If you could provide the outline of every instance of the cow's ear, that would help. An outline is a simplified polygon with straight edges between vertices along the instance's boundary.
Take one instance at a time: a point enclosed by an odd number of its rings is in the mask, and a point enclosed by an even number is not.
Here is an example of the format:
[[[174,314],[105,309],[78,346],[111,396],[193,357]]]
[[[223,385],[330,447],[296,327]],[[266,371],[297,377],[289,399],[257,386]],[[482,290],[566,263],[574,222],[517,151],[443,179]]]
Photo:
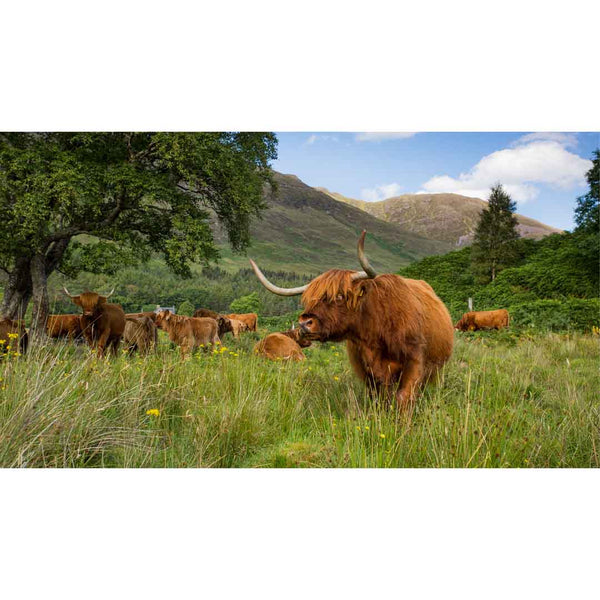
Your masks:
[[[75,304],[81,307],[82,307],[81,299],[80,295],[76,296],[72,296],[71,299],[73,302]]]
[[[99,305],[106,304],[107,300],[107,297],[105,296],[99,296],[98,299],[98,303]]]

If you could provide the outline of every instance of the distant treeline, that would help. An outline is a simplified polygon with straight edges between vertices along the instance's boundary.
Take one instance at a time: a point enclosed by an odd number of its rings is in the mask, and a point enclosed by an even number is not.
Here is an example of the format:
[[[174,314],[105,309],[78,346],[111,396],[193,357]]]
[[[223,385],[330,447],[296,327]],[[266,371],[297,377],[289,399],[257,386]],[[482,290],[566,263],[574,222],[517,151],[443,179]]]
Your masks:
[[[473,310],[489,310],[507,307],[512,315],[514,324],[556,330],[571,329],[588,330],[600,324],[600,295],[598,262],[590,259],[586,246],[587,238],[573,233],[551,235],[540,240],[521,239],[516,242],[519,258],[515,265],[500,272],[494,281],[484,285],[477,282],[471,267],[471,248],[469,247],[443,255],[428,257],[401,270],[401,275],[427,281],[446,304],[455,320],[468,310],[468,297],[473,298]]]
[[[86,288],[94,291],[108,292],[114,287],[115,291],[111,301],[121,304],[126,312],[135,312],[145,310],[153,310],[157,305],[178,307],[188,301],[194,308],[208,308],[224,313],[229,312],[232,301],[255,292],[259,295],[259,314],[267,316],[281,316],[298,310],[300,306],[299,297],[280,297],[268,292],[259,282],[251,269],[243,269],[235,273],[230,273],[217,267],[198,268],[191,278],[183,278],[172,273],[161,260],[153,260],[146,264],[138,267],[126,267],[111,276],[100,274],[81,273],[75,281],[69,280],[67,286],[72,293],[78,293]],[[49,283],[51,310],[57,313],[73,313],[75,308],[60,290],[66,279],[57,275],[52,277]],[[306,277],[283,271],[266,271],[268,277],[284,287],[293,287],[307,282]]]

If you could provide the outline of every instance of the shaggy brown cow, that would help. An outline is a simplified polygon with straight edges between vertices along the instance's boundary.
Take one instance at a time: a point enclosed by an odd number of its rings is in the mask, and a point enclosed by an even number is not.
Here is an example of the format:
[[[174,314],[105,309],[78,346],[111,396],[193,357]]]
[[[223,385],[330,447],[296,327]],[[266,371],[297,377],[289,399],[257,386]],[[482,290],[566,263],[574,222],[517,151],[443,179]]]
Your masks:
[[[371,391],[383,391],[386,397],[393,392],[400,407],[409,405],[419,387],[430,379],[451,356],[453,345],[453,326],[448,310],[429,285],[424,282],[390,274],[377,276],[364,253],[365,230],[358,242],[358,257],[364,271],[330,270],[318,276],[307,285],[290,289],[280,288],[270,283],[252,260],[252,266],[261,283],[272,292],[281,295],[302,295],[304,311],[299,319],[300,325],[309,339],[325,342],[346,340],[350,361],[357,375],[366,382]]]
[[[181,353],[182,357],[194,349],[202,345],[206,347],[210,344],[215,344],[220,343],[217,321],[211,318],[195,318],[172,314],[169,310],[166,310],[158,312],[156,325],[168,333],[170,340],[180,346]]]
[[[156,318],[156,313],[153,311],[146,311],[148,312],[130,313],[126,313],[125,316],[127,318],[131,317],[132,318],[137,318],[146,317],[150,318],[155,324]]]
[[[215,319],[216,320],[220,314],[215,311],[208,309],[200,308],[195,311],[193,315],[194,318],[206,318],[206,317]]]
[[[158,342],[158,333],[157,328],[152,319],[146,316],[137,317],[137,318],[126,316],[126,321],[123,336],[123,342],[128,351],[131,353],[137,350],[141,353],[145,354],[155,349]]]
[[[483,329],[501,329],[509,326],[509,313],[505,308],[491,311],[473,311],[463,314],[460,320],[456,324],[454,328],[463,331],[473,331]]]
[[[268,335],[254,346],[254,352],[271,360],[293,360],[298,361],[305,360],[305,357],[298,342],[294,339],[300,335],[293,332],[298,330],[290,330],[286,332],[273,333]],[[309,346],[311,342],[307,340],[302,340],[303,347]]]
[[[49,315],[46,324],[46,332],[49,337],[56,339],[67,337],[70,340],[74,340],[82,337],[81,316],[77,314],[69,314],[67,315]]]
[[[0,318],[0,358],[6,353],[18,352],[22,354],[26,353],[28,345],[28,334],[25,328],[23,319],[16,320],[5,318]]]
[[[117,353],[119,344],[121,340],[125,326],[125,313],[120,305],[107,303],[107,299],[113,294],[114,289],[106,297],[87,290],[76,296],[71,295],[66,288],[63,288],[65,292],[75,304],[82,308],[81,325],[84,337],[91,348],[96,348],[98,357],[102,359],[106,348],[112,350],[113,354]]]
[[[230,330],[232,331],[234,338],[238,339],[241,332],[249,331],[248,325],[244,322],[236,319],[228,319],[230,324]]]
[[[256,313],[248,313],[244,314],[230,314],[226,315],[229,319],[233,319],[241,321],[247,325],[249,331],[257,331],[257,322],[258,318]]]

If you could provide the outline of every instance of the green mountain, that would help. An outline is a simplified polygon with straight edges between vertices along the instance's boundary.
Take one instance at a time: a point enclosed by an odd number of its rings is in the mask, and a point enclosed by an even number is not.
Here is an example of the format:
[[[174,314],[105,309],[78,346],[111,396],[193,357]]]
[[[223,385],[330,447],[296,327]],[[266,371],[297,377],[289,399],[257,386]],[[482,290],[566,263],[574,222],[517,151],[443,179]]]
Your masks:
[[[379,202],[367,202],[346,197],[334,192],[330,192],[324,188],[316,188],[320,191],[339,201],[349,204],[387,222],[394,223],[404,230],[432,239],[444,241],[458,247],[470,244],[481,210],[488,204],[480,199],[450,193],[430,194],[408,194],[390,198]],[[517,215],[519,232],[522,237],[538,239],[553,233],[558,233],[562,231],[522,215]]]
[[[453,245],[447,241],[432,239],[405,229],[392,222],[388,222],[346,203],[337,201],[329,195],[307,185],[295,176],[275,173],[276,190],[269,189],[264,193],[269,207],[263,214],[262,219],[255,222],[251,228],[252,244],[246,256],[233,254],[227,245],[223,232],[215,222],[214,230],[222,255],[219,267],[231,271],[248,266],[248,257],[255,259],[261,267],[274,270],[313,274],[331,268],[359,268],[356,256],[356,244],[362,228],[368,231],[366,247],[368,255],[374,267],[381,272],[395,272],[400,268],[425,256],[447,252]]]

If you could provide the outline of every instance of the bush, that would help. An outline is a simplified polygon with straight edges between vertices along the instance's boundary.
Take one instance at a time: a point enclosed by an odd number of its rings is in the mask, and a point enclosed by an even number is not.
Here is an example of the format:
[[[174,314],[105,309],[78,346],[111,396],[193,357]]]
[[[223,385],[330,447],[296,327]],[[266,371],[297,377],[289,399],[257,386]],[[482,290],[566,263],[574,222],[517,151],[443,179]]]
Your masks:
[[[230,310],[234,313],[256,313],[260,312],[261,303],[257,292],[253,292],[250,294],[233,300],[230,305]]]
[[[177,310],[178,315],[188,316],[192,316],[194,312],[194,307],[190,302],[186,300],[180,304]]]
[[[511,326],[537,329],[543,331],[560,331],[564,330],[591,331],[593,326],[600,326],[600,299],[588,299],[570,298],[565,300],[539,300],[524,304],[509,306],[508,310],[510,314]]]

